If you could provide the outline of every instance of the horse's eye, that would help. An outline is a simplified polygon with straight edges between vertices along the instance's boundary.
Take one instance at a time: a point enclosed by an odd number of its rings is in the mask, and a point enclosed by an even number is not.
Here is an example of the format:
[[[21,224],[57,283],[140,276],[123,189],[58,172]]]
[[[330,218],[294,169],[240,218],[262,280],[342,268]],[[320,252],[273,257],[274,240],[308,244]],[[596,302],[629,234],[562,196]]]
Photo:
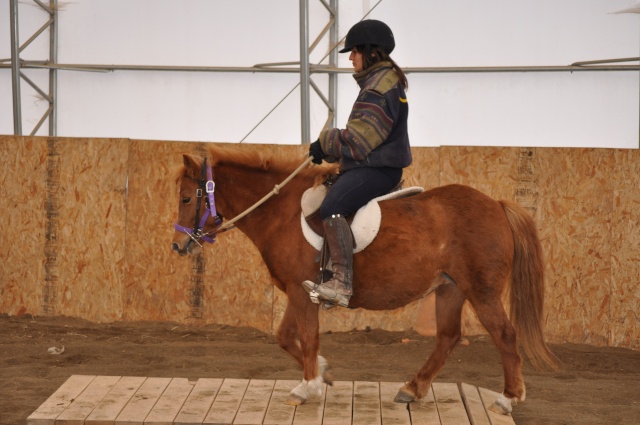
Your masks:
[[[186,198],[182,198],[182,203],[185,204],[189,204],[191,202],[191,198],[189,197],[184,197]]]

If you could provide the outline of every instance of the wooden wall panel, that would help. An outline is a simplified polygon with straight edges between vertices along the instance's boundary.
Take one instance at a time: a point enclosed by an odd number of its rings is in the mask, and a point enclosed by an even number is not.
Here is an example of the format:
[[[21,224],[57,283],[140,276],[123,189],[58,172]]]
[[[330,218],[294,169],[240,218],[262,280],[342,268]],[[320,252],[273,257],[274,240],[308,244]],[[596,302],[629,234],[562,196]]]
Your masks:
[[[455,183],[469,185],[483,192],[494,199],[513,199],[517,175],[518,155],[520,149],[516,148],[492,147],[440,147],[440,159],[441,171],[439,185],[445,185]]]
[[[2,220],[0,239],[0,311],[13,315],[29,312],[39,312],[42,304],[42,284],[44,276],[43,260],[45,240],[45,184],[47,149],[46,140],[26,137],[0,136],[0,213]]]
[[[255,247],[243,234],[236,230],[220,236],[214,246],[206,245],[202,256],[179,257],[169,249],[179,200],[173,170],[182,163],[181,153],[204,154],[207,143],[195,143],[107,139],[75,139],[2,136],[0,140],[0,193],[3,221],[0,244],[0,313],[63,314],[100,322],[119,320],[164,320],[249,326],[268,332],[275,331],[286,304],[285,295],[275,289]],[[640,150],[461,147],[436,148],[414,148],[414,163],[405,173],[406,186],[432,187],[450,183],[470,184],[497,199],[516,199],[535,217],[547,259],[546,330],[548,340],[630,347],[640,347],[637,313],[639,308],[640,242]],[[344,331],[369,327],[396,330],[413,328],[427,335],[435,331],[433,295],[401,309],[387,312],[336,309],[321,313],[321,330]],[[272,155],[306,155],[306,147],[264,145],[260,147]],[[464,334],[484,333],[469,306],[463,316]]]
[[[124,268],[125,248],[124,239],[126,208],[127,154],[129,141],[125,139],[78,139],[56,138],[55,149],[60,158],[59,221],[58,226],[59,232],[58,261],[60,278],[57,284],[58,301],[55,313],[81,317],[96,321],[109,321],[122,319],[124,284]]]
[[[170,249],[170,243],[173,233],[173,221],[175,217],[178,198],[172,167],[180,164],[180,153],[189,151],[187,144],[150,141],[132,140],[129,153],[128,176],[128,205],[126,241],[127,249],[126,271],[127,281],[124,315],[124,320],[185,320],[188,316],[189,308],[187,304],[186,289],[185,285],[189,277],[188,260],[181,261]]]
[[[615,166],[612,178],[615,183],[611,240],[611,297],[608,301],[610,305],[609,309],[610,329],[608,345],[627,347],[640,347],[640,314],[640,162],[640,150],[614,150]]]
[[[538,149],[537,154],[543,167],[536,173],[539,179],[540,209],[537,219],[545,251],[547,266],[546,322],[547,334],[552,341],[584,342],[601,345],[607,342],[607,329],[610,324],[608,305],[602,301],[610,297],[611,220],[612,216],[613,189],[611,176],[614,170],[613,151],[604,149]]]
[[[3,209],[8,225],[3,231],[3,262],[2,285],[8,296],[0,301],[6,306],[3,310],[11,313],[62,314],[101,321],[121,318],[123,285],[125,194],[127,140],[40,138],[6,138],[1,141],[2,148],[3,202],[8,202]],[[10,241],[18,242],[20,249],[12,251]]]

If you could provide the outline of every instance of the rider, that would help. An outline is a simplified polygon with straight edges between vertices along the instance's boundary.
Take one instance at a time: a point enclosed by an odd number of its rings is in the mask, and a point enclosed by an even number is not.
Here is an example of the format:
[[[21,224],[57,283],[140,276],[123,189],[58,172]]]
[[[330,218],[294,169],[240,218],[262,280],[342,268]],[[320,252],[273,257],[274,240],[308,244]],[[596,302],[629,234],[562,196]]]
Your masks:
[[[408,105],[406,96],[407,80],[402,70],[389,56],[395,46],[393,33],[385,23],[377,20],[363,20],[352,27],[347,34],[345,46],[339,53],[351,52],[349,58],[354,68],[353,76],[361,89],[350,115],[345,129],[332,128],[321,131],[317,141],[310,144],[309,153],[314,163],[321,164],[323,159],[329,162],[339,161],[340,177],[330,188],[320,208],[320,213],[333,267],[333,277],[319,286],[308,280],[302,283],[307,292],[315,290],[323,301],[347,307],[352,294],[353,264],[353,240],[351,231],[346,219],[372,199],[390,192],[401,180],[403,169],[411,164],[412,160],[407,129]]]

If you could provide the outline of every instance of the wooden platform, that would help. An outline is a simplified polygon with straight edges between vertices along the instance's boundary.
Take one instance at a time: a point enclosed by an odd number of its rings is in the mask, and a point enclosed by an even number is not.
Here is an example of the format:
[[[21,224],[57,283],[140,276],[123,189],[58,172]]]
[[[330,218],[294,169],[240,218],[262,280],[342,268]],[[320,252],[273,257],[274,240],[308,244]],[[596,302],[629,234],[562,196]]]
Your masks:
[[[499,394],[467,384],[434,383],[431,391],[425,399],[409,405],[393,403],[393,398],[403,383],[348,381],[339,381],[326,388],[325,400],[296,407],[283,404],[289,392],[300,381],[286,380],[273,380],[221,379],[202,378],[195,382],[182,378],[170,378],[73,375],[27,419],[27,425],[76,425],[85,424],[100,425],[115,424],[166,425],[227,424],[368,425],[383,424],[406,425],[463,425],[516,425],[510,416],[504,416],[485,410]]]

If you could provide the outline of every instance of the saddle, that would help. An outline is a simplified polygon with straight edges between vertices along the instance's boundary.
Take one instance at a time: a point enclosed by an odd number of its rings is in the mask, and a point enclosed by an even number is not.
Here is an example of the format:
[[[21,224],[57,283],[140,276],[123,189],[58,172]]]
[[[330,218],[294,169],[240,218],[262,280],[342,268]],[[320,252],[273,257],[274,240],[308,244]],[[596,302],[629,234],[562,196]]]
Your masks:
[[[360,209],[352,216],[347,218],[354,237],[354,254],[364,250],[375,238],[379,230],[382,216],[379,202],[408,197],[425,191],[420,187],[410,187],[403,190],[401,182],[393,191],[387,194],[373,199]],[[307,189],[303,194],[301,200],[301,225],[303,234],[308,243],[318,251],[322,250],[324,238],[324,232],[319,212],[320,207],[332,182],[327,182]]]

